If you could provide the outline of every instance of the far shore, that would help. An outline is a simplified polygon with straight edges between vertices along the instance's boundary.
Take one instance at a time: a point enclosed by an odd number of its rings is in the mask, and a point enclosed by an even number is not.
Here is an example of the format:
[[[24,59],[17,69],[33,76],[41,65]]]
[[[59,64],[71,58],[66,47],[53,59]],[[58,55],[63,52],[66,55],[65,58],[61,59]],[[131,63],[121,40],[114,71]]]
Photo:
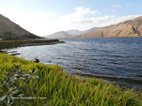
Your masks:
[[[54,44],[65,43],[64,41],[61,41],[57,39],[26,39],[22,40],[0,40],[0,49],[8,48],[12,47],[16,47],[31,46],[46,45],[50,45]]]

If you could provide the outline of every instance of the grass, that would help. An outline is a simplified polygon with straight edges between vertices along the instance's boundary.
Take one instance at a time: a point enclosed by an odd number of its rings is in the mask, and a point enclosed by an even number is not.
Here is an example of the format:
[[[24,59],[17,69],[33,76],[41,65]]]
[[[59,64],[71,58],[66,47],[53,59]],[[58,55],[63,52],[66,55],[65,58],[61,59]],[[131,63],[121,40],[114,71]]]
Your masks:
[[[11,104],[11,106],[142,106],[142,98],[140,93],[137,93],[132,90],[126,89],[125,90],[108,83],[100,79],[84,77],[75,76],[67,74],[67,73],[62,71],[62,68],[56,65],[48,65],[40,63],[35,63],[31,61],[29,61],[16,57],[5,54],[0,54],[0,97],[3,97],[5,95],[10,95],[10,88],[6,87],[7,88],[3,88],[3,83],[7,77],[7,79],[14,77],[7,74],[11,71],[15,73],[20,69],[24,74],[22,75],[28,75],[29,71],[34,69],[36,70],[33,76],[30,77],[38,76],[40,80],[36,80],[33,78],[28,78],[31,79],[27,82],[22,81],[24,80],[18,80],[16,83],[16,88],[23,88],[22,94],[24,94],[20,96],[25,97],[35,97],[37,98],[29,99],[15,99]],[[8,98],[6,101],[10,103]],[[1,102],[0,104],[2,104],[2,98],[1,98]],[[11,96],[7,96],[7,98],[10,97]]]

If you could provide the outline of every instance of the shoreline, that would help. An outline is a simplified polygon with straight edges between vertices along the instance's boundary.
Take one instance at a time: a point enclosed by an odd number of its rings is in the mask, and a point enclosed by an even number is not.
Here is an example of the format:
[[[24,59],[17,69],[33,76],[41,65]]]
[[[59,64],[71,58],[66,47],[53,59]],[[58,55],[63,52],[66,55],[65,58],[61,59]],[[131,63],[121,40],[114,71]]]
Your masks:
[[[61,41],[57,39],[29,39],[25,40],[0,40],[0,49],[2,49],[14,47],[18,47],[31,46],[46,45],[50,45],[55,44],[66,43],[63,41]]]
[[[87,73],[73,73],[73,75],[77,75],[81,77],[87,77],[101,79],[110,83],[114,85],[118,86],[123,89],[132,89],[140,91],[142,91],[142,88],[138,86],[140,85],[142,80],[139,80],[131,78],[129,79],[130,78],[119,77],[111,76],[99,75]],[[130,84],[128,83],[131,82]]]
[[[18,70],[20,66],[20,68],[25,74],[26,75],[29,71],[34,69],[37,70],[36,75],[38,75],[41,81],[39,82],[42,84],[38,84],[38,88],[35,88],[40,91],[37,94],[33,92],[31,97],[33,97],[33,98],[38,95],[39,93],[41,97],[45,97],[46,99],[45,100],[48,104],[53,105],[54,98],[56,98],[53,95],[57,96],[62,97],[66,94],[65,99],[62,101],[66,101],[66,97],[67,99],[68,104],[72,102],[73,102],[77,103],[74,105],[77,105],[81,103],[83,106],[90,104],[90,106],[98,104],[108,105],[112,106],[116,104],[119,104],[115,106],[120,106],[128,102],[129,106],[131,106],[131,103],[137,104],[134,106],[141,106],[142,101],[140,99],[142,98],[142,94],[141,90],[139,91],[134,90],[136,89],[122,88],[112,83],[110,83],[106,81],[105,80],[95,76],[91,77],[87,76],[84,79],[84,76],[76,75],[72,75],[64,71],[63,71],[62,67],[61,67],[57,65],[49,65],[42,63],[36,63],[32,61],[26,60],[24,58],[20,58],[16,56],[11,56],[8,54],[1,54],[0,52],[0,68],[1,77],[4,77],[7,72],[11,71],[11,67],[13,69],[17,69],[17,64],[18,66]],[[27,93],[26,93],[25,97],[29,97],[26,94],[31,95],[31,94],[30,90],[28,91],[22,91],[25,92],[29,92]],[[37,43],[33,42],[35,43],[31,43],[31,46],[35,46],[33,44],[38,45],[41,43]],[[0,89],[0,98],[4,92]],[[35,101],[38,105],[42,105],[41,102]],[[98,96],[102,100],[98,99],[98,100],[92,98],[98,98]],[[56,42],[48,43],[49,44],[56,44]],[[52,89],[56,91],[49,91],[47,90]],[[29,43],[26,43],[25,46],[30,45]],[[128,98],[133,98],[131,99],[125,99],[125,97]],[[35,91],[34,86],[32,91]],[[73,101],[77,98],[78,98],[77,101]],[[31,103],[29,104],[34,105],[32,101]],[[83,101],[84,100],[88,100],[88,102]],[[24,44],[20,45],[24,47]],[[33,86],[32,82],[30,86]],[[27,87],[26,85],[26,89],[30,89]],[[53,98],[50,98],[49,95],[52,97],[53,96]],[[2,82],[1,81],[0,79],[0,85]],[[20,103],[22,102],[18,101],[20,105]],[[44,44],[43,41],[41,44]],[[80,92],[79,94],[76,92]],[[61,102],[64,103],[65,105],[65,102]],[[42,89],[42,90],[39,89],[43,88]],[[57,102],[58,101],[54,102],[57,103]],[[79,101],[81,101],[83,102],[79,102]],[[44,89],[43,87],[44,84]],[[64,92],[62,93],[59,92]],[[83,99],[82,97],[83,94]],[[49,103],[47,102],[50,101]]]
[[[105,105],[116,106],[128,106],[141,106],[142,101],[141,98],[142,93],[140,92],[129,89],[122,89],[119,87],[109,83],[103,80],[102,79],[85,77],[85,78],[79,76],[73,75],[71,75],[63,71],[63,69],[57,65],[48,65],[41,63],[36,63],[32,61],[26,60],[25,59],[0,53],[0,71],[1,74],[0,79],[0,84],[2,84],[4,79],[8,77],[5,77],[14,70],[14,74],[17,70],[21,70],[20,75],[22,73],[29,76],[31,71],[31,70],[35,70],[34,73],[35,73],[33,77],[34,79],[36,75],[37,76],[39,80],[30,79],[30,83],[19,82],[19,84],[21,85],[16,85],[17,89],[20,86],[20,87],[24,87],[23,91],[24,93],[24,97],[34,97],[38,96],[40,97],[44,97],[47,99],[41,101],[35,100],[27,101],[28,104],[32,105],[36,105],[35,104],[39,106],[43,103],[54,105],[57,103],[60,105],[65,105],[74,103],[74,106],[76,106],[80,104],[83,106],[89,105],[90,106],[96,106],[97,104],[100,106],[100,105],[105,106]],[[18,99],[13,102],[21,104],[22,103],[26,103],[23,99],[19,101]],[[0,88],[0,97],[3,97],[3,94],[8,91],[3,92],[2,88]],[[58,100],[62,99],[62,101],[57,101],[56,97]],[[35,81],[39,81],[35,85]],[[13,76],[9,77],[13,79]],[[10,89],[12,88],[7,88]]]
[[[130,80],[126,78],[122,77],[107,76],[103,75],[97,75],[89,73],[74,73],[71,75],[78,75],[82,77],[95,77],[99,79],[102,79],[109,82],[110,83],[115,84],[113,85],[117,85],[122,88],[126,88],[138,90],[142,90],[139,86],[138,84],[140,84],[142,80],[138,81],[140,80],[132,79],[130,79]],[[34,43],[29,43],[29,40],[28,42],[26,41],[27,43],[20,45],[22,46],[16,46],[19,47],[29,46],[33,46],[48,45],[46,44],[50,45],[54,44],[65,43],[65,42],[54,39],[50,40],[45,40],[45,39],[43,40],[31,40],[33,41],[30,41]],[[18,51],[13,52],[9,52],[9,53],[6,51],[2,51],[4,52],[11,55],[16,56],[14,55],[19,55],[21,54],[16,52]],[[130,82],[131,80],[132,85],[127,83]],[[37,43],[33,42],[35,41],[39,43]],[[49,42],[44,42],[47,41]],[[136,82],[135,84],[133,83]],[[22,39],[21,41],[23,41]]]

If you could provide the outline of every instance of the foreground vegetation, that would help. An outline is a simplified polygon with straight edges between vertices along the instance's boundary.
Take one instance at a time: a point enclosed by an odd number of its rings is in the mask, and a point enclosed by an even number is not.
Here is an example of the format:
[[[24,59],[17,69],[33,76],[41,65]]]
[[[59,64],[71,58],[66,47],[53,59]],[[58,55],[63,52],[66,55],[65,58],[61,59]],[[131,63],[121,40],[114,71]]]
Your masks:
[[[142,100],[141,95],[131,90],[121,90],[120,88],[113,85],[107,83],[102,80],[94,78],[84,78],[76,76],[70,75],[62,71],[62,68],[56,65],[47,65],[40,63],[35,63],[31,61],[29,61],[16,57],[5,54],[0,54],[0,105],[7,106],[5,105],[14,106],[142,106]],[[24,97],[20,99],[14,99],[14,97]]]

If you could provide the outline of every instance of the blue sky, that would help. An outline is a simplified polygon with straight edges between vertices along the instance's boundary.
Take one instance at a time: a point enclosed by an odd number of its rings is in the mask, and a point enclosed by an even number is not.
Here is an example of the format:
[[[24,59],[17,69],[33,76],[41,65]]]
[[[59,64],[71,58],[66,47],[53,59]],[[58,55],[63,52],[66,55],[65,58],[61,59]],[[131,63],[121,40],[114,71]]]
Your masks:
[[[130,19],[132,19],[141,15],[142,15],[142,8],[141,3],[142,5],[142,0],[90,0],[0,0],[0,14],[2,14],[9,18],[21,26],[35,34],[43,36],[46,35],[53,33],[57,31],[74,29],[83,30],[90,29],[88,28],[95,27],[99,27],[117,23]]]

